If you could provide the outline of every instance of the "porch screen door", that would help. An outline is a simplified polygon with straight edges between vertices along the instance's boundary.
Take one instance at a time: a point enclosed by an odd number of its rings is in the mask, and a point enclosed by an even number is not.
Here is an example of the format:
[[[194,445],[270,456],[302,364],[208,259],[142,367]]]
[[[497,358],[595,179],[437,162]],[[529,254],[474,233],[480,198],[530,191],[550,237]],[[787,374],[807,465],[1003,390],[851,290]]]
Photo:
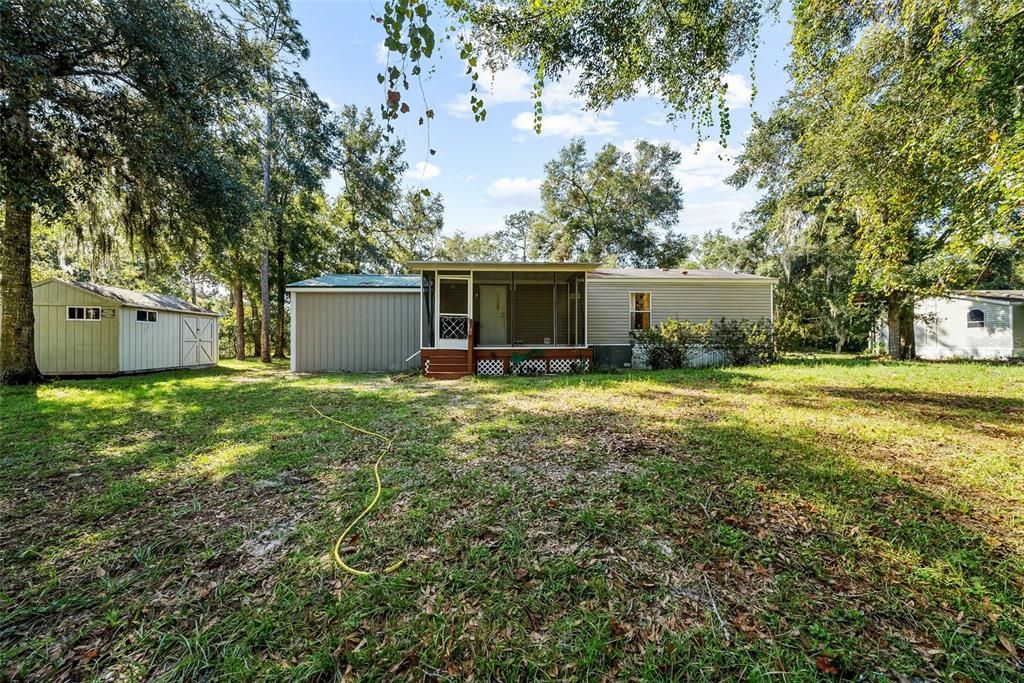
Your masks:
[[[461,349],[468,349],[468,329],[470,310],[469,277],[439,276],[437,288],[437,314],[438,348]]]

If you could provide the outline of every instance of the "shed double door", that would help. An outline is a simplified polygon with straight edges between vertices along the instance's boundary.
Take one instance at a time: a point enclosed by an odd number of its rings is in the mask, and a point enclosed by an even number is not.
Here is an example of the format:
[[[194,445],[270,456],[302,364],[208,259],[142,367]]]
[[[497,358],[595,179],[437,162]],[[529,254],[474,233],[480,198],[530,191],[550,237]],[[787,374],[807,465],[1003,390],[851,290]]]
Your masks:
[[[216,319],[212,317],[182,315],[181,320],[181,338],[182,342],[181,357],[181,365],[186,366],[214,364],[216,360]]]

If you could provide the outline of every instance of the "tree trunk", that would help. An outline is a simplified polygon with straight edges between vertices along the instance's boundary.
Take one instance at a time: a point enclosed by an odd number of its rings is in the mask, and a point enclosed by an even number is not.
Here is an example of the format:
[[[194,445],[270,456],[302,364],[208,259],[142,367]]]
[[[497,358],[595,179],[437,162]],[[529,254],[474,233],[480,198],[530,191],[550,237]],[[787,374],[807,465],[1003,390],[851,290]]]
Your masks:
[[[279,238],[279,244],[276,253],[277,276],[276,285],[276,346],[274,354],[274,358],[285,358],[285,284],[285,271],[284,273],[285,259],[284,250],[280,243],[281,237],[279,228],[278,240]]]
[[[888,324],[888,330],[887,351],[889,356],[894,359],[902,359],[902,347],[900,342],[902,329],[901,321],[902,317],[902,306],[899,297],[892,295],[887,302]]]
[[[253,320],[253,353],[254,357],[261,358],[262,348],[262,318],[259,306],[257,301],[251,298],[250,304]]]
[[[34,350],[34,325],[33,296],[31,278],[31,238],[32,208],[10,194],[5,199],[5,214],[0,262],[0,364],[0,384],[29,384],[42,380],[36,361]]]
[[[912,359],[916,357],[916,347],[914,331],[914,310],[913,305],[907,305],[902,308],[901,315],[901,358],[906,359]]]
[[[235,359],[240,360],[245,360],[245,322],[244,291],[241,281],[239,280],[232,283],[232,289],[236,316],[235,327]]]
[[[261,251],[260,268],[260,300],[261,306],[260,347],[259,357],[261,362],[271,363],[270,348],[270,305],[269,282],[269,251],[267,245],[267,234]],[[271,80],[268,76],[268,97],[266,107],[264,151],[262,164],[263,178],[263,205],[269,221],[270,208],[271,141],[273,130],[272,99]]]
[[[269,250],[264,246],[261,255],[260,301],[261,307],[260,326],[259,330],[260,346],[259,358],[261,362],[271,363],[271,353],[270,346],[271,342],[270,323],[269,265]]]

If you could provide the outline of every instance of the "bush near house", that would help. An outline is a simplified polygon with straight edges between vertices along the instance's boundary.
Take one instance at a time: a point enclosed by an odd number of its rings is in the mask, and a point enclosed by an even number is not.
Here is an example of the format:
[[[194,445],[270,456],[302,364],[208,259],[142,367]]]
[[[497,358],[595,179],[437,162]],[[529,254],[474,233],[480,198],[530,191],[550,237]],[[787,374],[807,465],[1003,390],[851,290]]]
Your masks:
[[[775,362],[777,356],[772,325],[766,322],[727,320],[723,318],[715,324],[710,320],[700,323],[670,319],[648,330],[631,331],[631,336],[646,352],[648,365],[652,369],[674,369],[715,364],[730,364],[739,366],[766,365]],[[709,357],[718,361],[709,363]]]

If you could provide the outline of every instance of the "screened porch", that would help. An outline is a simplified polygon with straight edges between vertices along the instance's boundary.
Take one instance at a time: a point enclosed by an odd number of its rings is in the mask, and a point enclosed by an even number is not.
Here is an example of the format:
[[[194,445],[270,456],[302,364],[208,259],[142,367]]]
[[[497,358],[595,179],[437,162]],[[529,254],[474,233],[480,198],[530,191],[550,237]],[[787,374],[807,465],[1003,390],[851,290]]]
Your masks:
[[[584,272],[562,271],[437,271],[423,272],[423,348],[467,349],[471,340],[474,348],[579,347],[586,345],[586,285]]]

